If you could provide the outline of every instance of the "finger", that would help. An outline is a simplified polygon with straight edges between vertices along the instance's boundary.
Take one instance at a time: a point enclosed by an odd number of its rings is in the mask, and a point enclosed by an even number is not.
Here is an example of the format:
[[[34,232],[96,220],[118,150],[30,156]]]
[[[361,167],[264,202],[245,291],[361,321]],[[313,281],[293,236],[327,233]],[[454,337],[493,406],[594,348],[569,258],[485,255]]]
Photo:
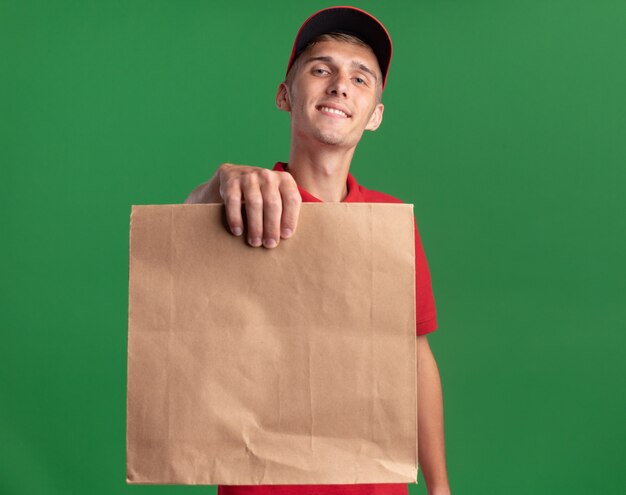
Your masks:
[[[283,207],[282,204],[282,198],[278,186],[278,178],[275,172],[267,170],[260,173],[261,177],[260,187],[263,200],[263,245],[267,248],[272,248],[277,246],[280,240],[280,236],[281,216]]]
[[[243,198],[245,202],[245,211],[247,223],[247,228],[248,242],[251,246],[258,247],[262,245],[263,225],[263,200],[259,184],[258,177],[254,174],[248,174],[242,177],[242,188]]]
[[[280,232],[283,238],[289,238],[295,231],[297,227],[300,211],[302,201],[301,196],[296,184],[291,175],[287,174],[289,176],[285,180],[281,181],[280,190],[282,201],[282,212]]]
[[[220,193],[224,202],[225,206],[227,222],[232,233],[237,236],[241,235],[243,231],[243,221],[241,208],[242,200],[242,192],[240,180],[231,180],[226,183]]]

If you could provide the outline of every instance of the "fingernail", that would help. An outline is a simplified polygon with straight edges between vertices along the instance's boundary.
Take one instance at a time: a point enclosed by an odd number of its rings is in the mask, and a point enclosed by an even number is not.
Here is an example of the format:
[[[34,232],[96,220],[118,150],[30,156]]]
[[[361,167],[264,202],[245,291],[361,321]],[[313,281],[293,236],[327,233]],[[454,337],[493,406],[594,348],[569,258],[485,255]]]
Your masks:
[[[240,236],[242,233],[242,228],[240,227],[236,227],[232,229],[232,233],[236,236]]]
[[[268,239],[265,239],[264,242],[264,246],[268,248],[272,248],[276,246],[277,244],[276,240],[272,238]]]
[[[261,239],[259,238],[253,238],[255,239],[250,239],[248,240],[249,244],[253,246],[254,247],[259,247],[261,244]]]
[[[281,233],[282,237],[286,238],[291,236],[293,232],[292,231],[290,228],[283,228],[281,231]]]

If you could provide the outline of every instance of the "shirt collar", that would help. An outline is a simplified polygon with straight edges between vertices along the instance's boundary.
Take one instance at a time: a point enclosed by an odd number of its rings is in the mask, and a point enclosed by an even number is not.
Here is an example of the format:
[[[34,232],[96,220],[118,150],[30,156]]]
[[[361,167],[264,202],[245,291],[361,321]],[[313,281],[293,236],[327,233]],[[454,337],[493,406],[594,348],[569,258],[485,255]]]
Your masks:
[[[348,193],[342,202],[357,202],[360,200],[359,187],[355,178],[349,172],[348,174],[346,184]],[[321,202],[323,201],[314,196],[299,185],[297,185],[299,191],[303,202]],[[287,163],[281,162],[277,162],[272,170],[287,172]]]

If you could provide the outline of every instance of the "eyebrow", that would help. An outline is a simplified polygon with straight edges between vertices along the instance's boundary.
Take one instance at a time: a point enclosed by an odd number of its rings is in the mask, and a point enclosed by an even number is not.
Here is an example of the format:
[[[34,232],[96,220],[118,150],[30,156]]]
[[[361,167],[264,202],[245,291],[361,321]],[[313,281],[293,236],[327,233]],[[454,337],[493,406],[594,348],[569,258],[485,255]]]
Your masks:
[[[371,75],[377,83],[378,78],[375,72],[367,66],[361,62],[356,61],[352,61],[351,66],[355,68],[365,72]],[[332,57],[328,56],[314,56],[316,57],[311,57],[306,60],[305,64],[315,61],[320,61],[330,63],[334,61]]]

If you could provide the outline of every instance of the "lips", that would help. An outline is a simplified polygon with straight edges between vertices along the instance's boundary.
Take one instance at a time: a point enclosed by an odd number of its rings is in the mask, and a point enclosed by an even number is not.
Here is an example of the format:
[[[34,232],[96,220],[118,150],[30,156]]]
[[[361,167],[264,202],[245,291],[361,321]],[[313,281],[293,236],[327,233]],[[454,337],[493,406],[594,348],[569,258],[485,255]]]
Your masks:
[[[321,112],[345,118],[349,118],[352,116],[348,112],[336,106],[332,105],[320,105],[315,108]]]

